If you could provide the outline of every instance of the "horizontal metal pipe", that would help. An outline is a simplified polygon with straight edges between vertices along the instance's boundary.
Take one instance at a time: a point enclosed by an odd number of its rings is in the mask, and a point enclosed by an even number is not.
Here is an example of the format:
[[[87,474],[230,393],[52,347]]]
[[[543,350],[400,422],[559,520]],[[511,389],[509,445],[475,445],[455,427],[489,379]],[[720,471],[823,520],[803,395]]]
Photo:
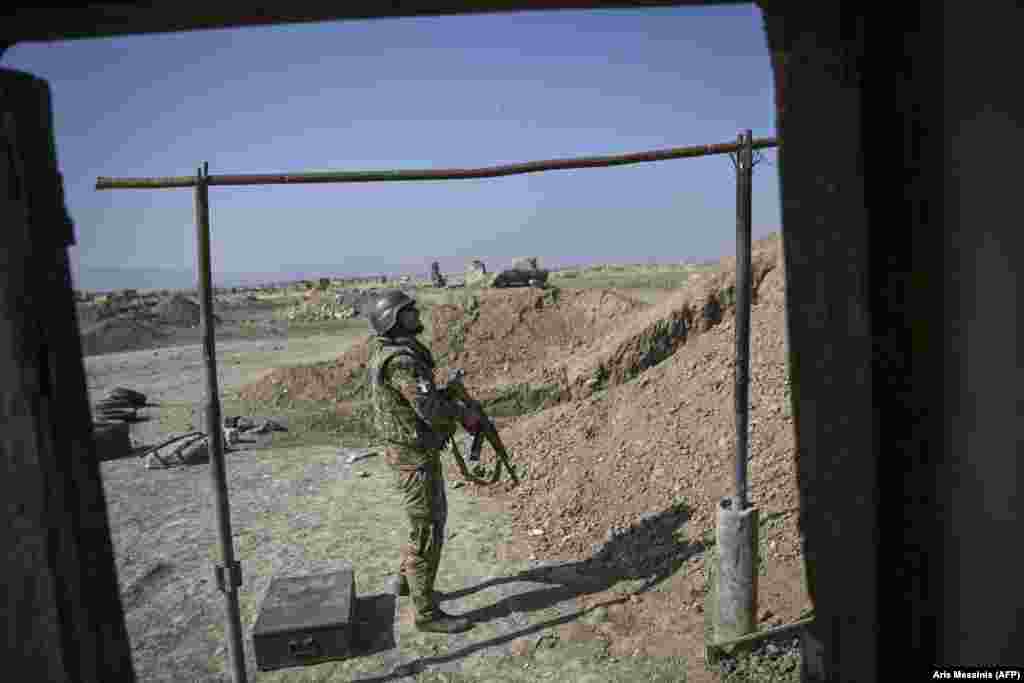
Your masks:
[[[207,179],[210,186],[231,186],[321,183],[343,183],[442,180],[485,178],[558,170],[606,167],[732,153],[741,149],[737,142],[667,149],[612,156],[583,157],[527,162],[481,168],[359,171],[336,171],[268,174],[212,175]],[[127,178],[97,177],[96,189],[155,189],[193,187],[197,181],[196,176],[177,177]],[[772,148],[778,146],[775,137],[753,140],[752,149]]]

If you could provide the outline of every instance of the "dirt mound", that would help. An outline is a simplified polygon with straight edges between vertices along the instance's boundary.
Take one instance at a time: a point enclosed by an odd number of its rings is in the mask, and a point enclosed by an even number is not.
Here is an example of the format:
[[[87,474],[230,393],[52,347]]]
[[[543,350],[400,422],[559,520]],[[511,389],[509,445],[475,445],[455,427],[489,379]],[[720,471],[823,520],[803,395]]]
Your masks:
[[[449,369],[458,367],[467,371],[466,385],[482,400],[490,399],[506,387],[521,384],[527,376],[536,375],[551,362],[562,360],[576,349],[606,332],[647,305],[619,293],[608,290],[581,290],[569,292],[528,290],[484,291],[468,293],[462,305],[446,304],[432,308],[434,334],[429,343],[438,363],[437,380],[444,383]],[[341,401],[360,397],[365,385],[365,374],[370,352],[369,336],[335,360],[306,366],[277,369],[241,390],[241,397],[250,400],[271,400],[285,393],[294,400]]]
[[[514,512],[517,531],[539,557],[579,561],[600,553],[622,530],[639,524],[648,515],[682,503],[689,511],[689,539],[714,532],[714,511],[719,499],[732,493],[735,457],[734,360],[735,331],[732,305],[713,294],[734,276],[733,260],[723,260],[719,270],[663,305],[633,316],[627,327],[595,342],[596,355],[584,355],[574,376],[587,376],[578,369],[603,365],[619,383],[609,382],[604,392],[591,387],[575,399],[504,425],[502,436],[515,462],[528,473],[519,489],[478,490],[479,495],[502,498]],[[794,445],[785,344],[784,284],[777,239],[759,242],[754,262],[754,282],[758,290],[751,316],[750,457],[748,468],[749,495],[763,519],[774,518],[761,554],[770,570],[765,581],[770,590],[789,591],[789,598],[772,600],[775,617],[793,620],[806,605],[798,577],[801,557],[797,527],[798,496],[793,463]],[[641,338],[654,338],[660,320],[683,320],[685,325],[669,347],[675,350],[667,359],[643,371]],[[704,309],[716,300],[721,310],[709,316]],[[458,471],[451,465],[449,477],[459,479]]]
[[[111,318],[82,328],[80,337],[84,356],[98,355],[151,348],[154,344],[169,336],[157,326],[129,315]]]
[[[153,307],[152,313],[163,323],[179,327],[195,327],[201,324],[201,310],[199,304],[180,294],[176,294],[163,300]],[[220,323],[220,319],[215,314],[214,318],[215,323]]]
[[[523,525],[548,527],[537,548],[547,556],[587,554],[597,547],[607,530],[626,526],[648,511],[665,509],[678,500],[685,500],[702,532],[712,530],[714,504],[731,490],[734,462],[734,423],[733,382],[734,324],[731,318],[680,350],[672,359],[645,372],[639,379],[582,400],[571,401],[521,420],[502,435],[515,460],[526,465],[531,475],[518,492]],[[762,514],[797,507],[797,493],[792,474],[793,437],[788,402],[782,311],[766,311],[758,305],[751,314],[757,340],[751,359],[751,457],[748,472],[752,500],[762,507]]]
[[[669,357],[690,339],[713,328],[725,318],[735,313],[735,257],[721,260],[718,269],[710,273],[696,275],[669,298],[615,329],[610,335],[597,339],[560,364],[546,368],[543,374],[547,381],[562,381],[573,398],[583,398],[605,387],[621,384]],[[761,291],[764,279],[779,268],[781,262],[779,236],[772,236],[752,244],[752,302],[757,303],[760,297],[772,295]],[[782,295],[778,294],[775,301],[782,302]]]
[[[337,402],[361,397],[366,385],[366,370],[371,350],[371,337],[367,336],[364,340],[354,345],[335,360],[310,365],[275,369],[260,379],[241,388],[238,396],[244,400],[271,401],[283,395],[296,400],[325,401]]]
[[[430,344],[439,366],[439,379],[443,381],[448,369],[458,367],[465,370],[467,387],[485,396],[499,386],[513,384],[541,374],[542,369],[576,354],[579,350],[646,308],[646,304],[617,291],[604,289],[566,290],[517,289],[513,290],[483,290],[473,293],[467,292],[461,305],[441,305],[433,309],[433,334]]]

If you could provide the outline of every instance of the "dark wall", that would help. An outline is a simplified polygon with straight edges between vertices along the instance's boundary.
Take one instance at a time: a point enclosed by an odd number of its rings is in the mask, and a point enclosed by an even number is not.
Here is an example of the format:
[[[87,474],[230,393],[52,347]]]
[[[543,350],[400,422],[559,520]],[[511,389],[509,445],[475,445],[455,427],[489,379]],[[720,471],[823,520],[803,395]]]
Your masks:
[[[1019,50],[1024,11],[1018,3],[1003,0],[985,4],[983,12],[965,3],[946,3],[943,51],[945,69],[944,98],[947,132],[942,149],[947,181],[941,206],[947,225],[945,277],[947,286],[941,334],[930,342],[945,347],[945,422],[940,433],[947,450],[942,475],[938,480],[936,518],[941,520],[945,539],[941,651],[946,661],[1015,663],[1024,666],[1024,584],[1021,580],[1024,540],[1024,498],[1021,493],[1024,420],[1024,375],[1021,360],[1020,316],[1024,246],[1020,208],[1020,164],[1024,154],[1024,104],[1010,74],[1021,61]]]
[[[0,451],[2,499],[6,514],[0,532],[4,552],[0,554],[0,620],[6,667],[18,680],[75,681],[134,681],[117,580],[107,512],[95,451],[67,252],[72,240],[69,220],[64,205],[53,137],[50,93],[46,82],[24,73],[0,69],[0,226]]]
[[[766,26],[776,80],[790,346],[797,431],[797,468],[809,589],[817,616],[805,649],[805,680],[884,680],[890,656],[927,674],[932,665],[1024,665],[1024,587],[1016,578],[1024,532],[1018,491],[1022,416],[1019,311],[1021,237],[1014,193],[1016,160],[1021,157],[1024,107],[1005,79],[1024,16],[1013,2],[985,6],[945,3],[943,13],[927,3],[856,9],[842,3],[780,15],[768,4]]]
[[[781,15],[766,9],[766,30],[775,76],[787,307],[787,331],[796,439],[795,463],[800,497],[800,520],[809,592],[815,607],[815,619],[804,660],[811,680],[823,679],[827,673],[842,671],[842,680],[875,681],[878,662],[876,596],[877,519],[878,505],[875,415],[872,410],[872,312],[869,279],[871,236],[865,201],[861,75],[865,25],[855,17],[846,15],[838,6],[807,5],[798,13]]]

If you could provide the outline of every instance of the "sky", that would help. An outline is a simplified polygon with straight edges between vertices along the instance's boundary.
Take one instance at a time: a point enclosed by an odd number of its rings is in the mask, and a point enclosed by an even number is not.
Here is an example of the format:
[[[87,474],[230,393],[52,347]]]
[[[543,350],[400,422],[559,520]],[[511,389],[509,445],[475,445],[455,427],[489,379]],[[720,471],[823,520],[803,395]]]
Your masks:
[[[77,288],[102,288],[101,279],[121,281],[112,287],[156,287],[163,276],[195,280],[196,232],[192,189],[95,190],[96,178],[192,175],[207,161],[210,174],[465,167],[728,142],[748,128],[757,138],[775,135],[772,78],[760,12],[754,5],[703,8],[541,12],[354,21],[216,30],[16,45],[3,54],[0,64],[45,78],[51,86],[58,157],[77,243],[69,250]],[[395,183],[220,187],[210,188],[211,249],[215,283],[320,275],[425,274],[436,259],[444,272],[458,272],[477,257],[495,272],[521,256],[538,256],[546,267],[601,263],[674,263],[711,260],[735,252],[735,173],[727,155],[610,168],[560,171],[490,179]],[[755,239],[780,229],[776,151],[769,150],[754,171],[752,231]]]

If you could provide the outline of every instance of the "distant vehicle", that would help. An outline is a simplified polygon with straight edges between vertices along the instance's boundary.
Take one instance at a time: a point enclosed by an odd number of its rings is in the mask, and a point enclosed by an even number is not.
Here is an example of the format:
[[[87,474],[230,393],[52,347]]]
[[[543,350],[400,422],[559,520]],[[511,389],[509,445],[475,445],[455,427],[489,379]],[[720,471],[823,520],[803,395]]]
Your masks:
[[[543,288],[546,284],[549,272],[546,270],[538,269],[534,270],[516,269],[509,269],[499,272],[493,279],[491,286],[497,288],[529,286]]]

